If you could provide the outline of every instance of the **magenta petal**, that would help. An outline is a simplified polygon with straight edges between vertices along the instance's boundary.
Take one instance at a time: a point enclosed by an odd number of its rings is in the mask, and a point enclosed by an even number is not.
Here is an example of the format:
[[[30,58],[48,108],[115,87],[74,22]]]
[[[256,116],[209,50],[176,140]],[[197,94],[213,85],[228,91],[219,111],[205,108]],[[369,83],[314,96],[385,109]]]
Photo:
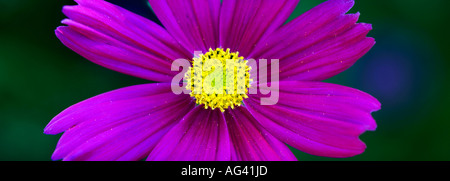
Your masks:
[[[231,159],[230,153],[231,145],[227,127],[227,124],[223,115],[218,109],[214,110],[206,109],[202,106],[198,106],[187,115],[163,137],[156,147],[153,150],[150,154],[147,160],[159,161],[163,160],[186,161],[226,161]]]
[[[288,18],[295,8],[299,1],[300,0],[224,0],[221,8],[220,25],[220,42],[222,47],[229,48],[233,51],[239,51],[241,55],[247,58],[256,58],[254,57],[247,57],[251,51],[260,40],[263,39],[280,27]]]
[[[62,12],[70,18],[62,21],[68,27],[58,27],[56,34],[59,39],[67,46],[84,57],[95,63],[116,71],[154,81],[169,82],[176,73],[170,70],[172,61],[179,58],[190,58],[190,54],[177,43],[163,28],[151,21],[105,1],[96,1],[78,0],[79,5],[73,6],[65,6]]]
[[[248,111],[245,107],[238,107],[232,110],[228,109],[225,113],[231,139],[233,145],[232,160],[243,161],[293,161],[297,160],[296,158],[287,146],[274,137],[262,127]]]
[[[380,109],[381,104],[374,98],[366,93],[350,88],[333,84],[317,82],[283,81],[280,82],[279,99],[278,104],[271,106],[264,106],[260,105],[260,96],[254,95],[244,101],[248,109],[257,120],[274,136],[284,142],[300,150],[313,155],[332,157],[349,157],[363,153],[366,147],[364,143],[358,137],[367,130],[376,130],[376,121],[372,118],[371,113]]]
[[[188,50],[193,54],[196,51],[206,51],[210,48],[214,48],[218,47],[218,33],[220,4],[220,0],[192,0],[188,1],[184,0],[148,0],[156,15],[168,31],[178,41]]]
[[[310,80],[321,81],[332,77],[344,71],[353,65],[359,59],[363,56],[375,45],[375,39],[364,37],[370,29],[371,31],[371,25],[367,24],[356,24],[354,27],[332,40],[326,41],[316,44],[317,49],[312,49],[308,51],[320,50],[299,59],[299,61],[288,63],[287,62],[294,59],[290,58],[285,59],[287,64],[282,64],[284,65],[280,70],[280,80]]]
[[[129,87],[106,93],[84,101],[70,107],[54,118],[43,131],[47,134],[55,134],[65,131],[59,142],[51,159],[57,160],[61,159],[68,160],[139,160],[145,158],[163,135],[194,107],[195,103],[186,95],[176,95],[172,93],[170,84],[149,84]]]
[[[168,95],[172,98],[178,98],[183,99],[189,97],[185,95],[175,96],[171,91],[170,84],[164,83],[157,83],[155,84],[148,84],[132,86],[123,88],[99,95],[76,104],[68,108],[53,118],[44,130],[45,134],[58,134],[86,120],[92,116],[107,116],[112,113],[103,113],[103,115],[100,115],[97,113],[85,110],[88,110],[100,107],[100,108],[105,105],[116,106],[120,108],[121,106],[114,103],[121,101],[127,101],[135,99],[144,98],[154,96]],[[124,112],[132,116],[135,112]],[[157,100],[150,100],[154,102]],[[113,116],[110,117],[114,118]]]
[[[359,13],[353,14],[345,14],[354,4],[353,0],[330,0],[310,10],[289,23],[285,25],[272,34],[264,41],[260,42],[250,56],[257,58],[271,58],[280,60],[280,80],[310,80],[318,81],[327,79],[347,69],[372,48],[375,42],[373,38],[366,38],[367,33],[373,28],[369,25],[363,23],[359,24],[355,24],[359,17]]]

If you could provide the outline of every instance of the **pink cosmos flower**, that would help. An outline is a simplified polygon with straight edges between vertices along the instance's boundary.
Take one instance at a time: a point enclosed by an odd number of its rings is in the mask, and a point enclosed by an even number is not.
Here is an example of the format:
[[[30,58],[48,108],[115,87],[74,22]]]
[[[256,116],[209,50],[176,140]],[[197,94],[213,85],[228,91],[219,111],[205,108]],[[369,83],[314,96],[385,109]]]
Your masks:
[[[56,34],[63,44],[92,62],[113,70],[160,83],[131,86],[99,95],[69,107],[54,118],[44,129],[45,134],[58,134],[64,132],[52,156],[53,160],[152,160],[297,160],[286,144],[309,154],[330,157],[350,157],[363,153],[367,146],[358,138],[363,132],[376,130],[376,124],[370,113],[380,109],[381,104],[374,97],[355,89],[333,84],[320,82],[348,69],[374,45],[374,39],[365,36],[371,29],[371,24],[357,23],[360,14],[345,14],[354,4],[354,0],[330,0],[319,5],[288,23],[284,24],[300,0],[257,0],[253,1],[229,0],[149,0],[150,4],[164,27],[103,0],[75,0],[79,5],[63,7],[63,13],[69,18],[62,21],[66,26],[56,28]],[[202,51],[204,57],[209,52],[213,54],[215,49],[228,56],[240,54],[245,59],[279,59],[279,99],[277,104],[268,106],[259,104],[262,94],[247,94],[215,106],[224,110],[207,108],[208,100],[187,94],[176,95],[172,91],[170,82],[178,72],[171,71],[171,62],[180,58],[193,60],[195,51]],[[258,82],[254,81],[250,87],[258,89]]]

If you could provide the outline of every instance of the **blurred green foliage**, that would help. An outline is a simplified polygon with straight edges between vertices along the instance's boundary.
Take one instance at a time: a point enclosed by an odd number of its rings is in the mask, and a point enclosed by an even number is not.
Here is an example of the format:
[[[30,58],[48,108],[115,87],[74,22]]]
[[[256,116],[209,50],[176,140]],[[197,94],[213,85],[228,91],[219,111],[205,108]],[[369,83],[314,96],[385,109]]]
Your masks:
[[[352,158],[342,159],[325,158],[309,155],[293,149],[300,160],[450,160],[450,121],[447,114],[449,98],[449,62],[450,58],[448,26],[446,23],[450,17],[450,12],[446,8],[450,6],[450,1],[440,0],[427,1],[411,0],[356,0],[356,5],[350,12],[361,12],[360,22],[373,23],[374,30],[368,35],[376,38],[378,44],[352,68],[328,81],[360,89],[377,97],[383,104],[382,110],[373,114],[379,125],[377,131],[365,133],[361,138],[369,147],[364,154]],[[70,0],[52,1],[38,1],[26,0],[20,1],[0,0],[0,160],[49,160],[60,136],[43,135],[43,129],[53,116],[73,104],[101,93],[132,85],[147,83],[147,81],[118,73],[96,65],[86,60],[61,44],[54,34],[54,29],[60,25],[60,21],[65,18],[61,11],[62,5],[76,4]],[[302,0],[291,19],[324,1],[322,0]],[[151,17],[151,10],[141,0],[142,7],[147,7],[147,12],[141,8],[134,8],[142,15]]]

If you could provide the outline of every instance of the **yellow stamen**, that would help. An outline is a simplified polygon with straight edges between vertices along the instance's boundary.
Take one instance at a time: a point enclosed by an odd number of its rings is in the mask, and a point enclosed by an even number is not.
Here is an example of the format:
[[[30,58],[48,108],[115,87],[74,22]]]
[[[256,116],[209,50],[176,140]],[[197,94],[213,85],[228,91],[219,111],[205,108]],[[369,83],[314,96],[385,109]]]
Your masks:
[[[204,105],[205,109],[211,108],[213,110],[218,108],[223,112],[230,107],[233,109],[237,106],[241,106],[244,98],[248,98],[247,94],[252,80],[250,78],[250,73],[251,67],[247,66],[248,61],[239,56],[239,52],[231,53],[229,48],[225,52],[221,47],[214,50],[210,48],[208,52],[193,58],[192,65],[186,73],[185,76],[187,83],[186,89],[191,91],[190,96],[196,99],[196,103],[199,105]]]

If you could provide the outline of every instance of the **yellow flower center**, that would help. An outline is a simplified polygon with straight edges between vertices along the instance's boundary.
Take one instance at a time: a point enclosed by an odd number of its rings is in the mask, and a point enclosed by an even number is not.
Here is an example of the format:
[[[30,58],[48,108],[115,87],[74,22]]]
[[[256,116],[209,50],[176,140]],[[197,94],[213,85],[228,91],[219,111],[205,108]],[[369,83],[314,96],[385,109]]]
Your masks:
[[[201,54],[193,58],[192,65],[185,74],[185,79],[187,83],[186,89],[191,91],[190,96],[196,99],[196,103],[199,105],[204,105],[205,109],[211,108],[213,110],[218,108],[223,112],[230,107],[233,109],[237,106],[241,106],[244,98],[248,98],[247,94],[252,80],[250,78],[250,73],[251,67],[247,66],[248,61],[239,56],[239,52],[231,53],[229,48],[225,52],[221,47],[214,50],[210,48],[208,53]]]

